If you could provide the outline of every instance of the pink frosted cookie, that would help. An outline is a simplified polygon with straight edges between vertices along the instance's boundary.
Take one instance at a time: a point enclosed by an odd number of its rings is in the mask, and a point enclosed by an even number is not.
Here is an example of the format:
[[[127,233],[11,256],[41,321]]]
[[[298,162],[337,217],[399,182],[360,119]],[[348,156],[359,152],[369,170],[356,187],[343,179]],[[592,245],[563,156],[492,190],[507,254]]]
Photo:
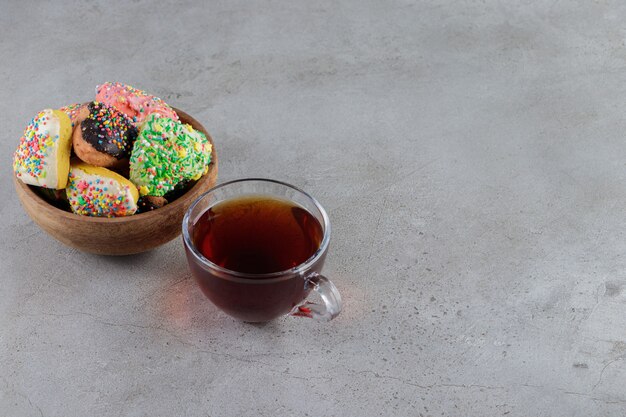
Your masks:
[[[133,122],[137,126],[141,124],[149,114],[156,113],[168,118],[178,121],[179,119],[175,111],[160,98],[150,95],[143,91],[121,83],[107,82],[96,87],[96,96],[95,100],[115,108],[119,111],[127,115]]]

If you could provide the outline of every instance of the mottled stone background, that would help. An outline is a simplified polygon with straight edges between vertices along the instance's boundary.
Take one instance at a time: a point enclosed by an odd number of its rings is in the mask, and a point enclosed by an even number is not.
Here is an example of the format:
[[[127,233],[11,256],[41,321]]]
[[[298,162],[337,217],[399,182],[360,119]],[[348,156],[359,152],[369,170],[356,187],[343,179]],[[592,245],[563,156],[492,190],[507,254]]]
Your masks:
[[[625,4],[621,1],[192,1],[23,2],[0,0],[0,270],[0,415],[13,416],[389,416],[623,416],[626,409],[626,90]],[[111,258],[81,254],[50,239],[24,214],[15,196],[11,178],[11,156],[24,126],[39,109],[92,99],[95,85],[106,80],[126,82],[156,94],[199,119],[213,135],[220,158],[219,181],[260,175],[290,182],[312,192],[329,211],[334,234],[325,270],[343,293],[346,311],[330,325],[289,317],[261,326],[239,323],[220,312],[203,297],[188,273],[180,239],[139,257]]]

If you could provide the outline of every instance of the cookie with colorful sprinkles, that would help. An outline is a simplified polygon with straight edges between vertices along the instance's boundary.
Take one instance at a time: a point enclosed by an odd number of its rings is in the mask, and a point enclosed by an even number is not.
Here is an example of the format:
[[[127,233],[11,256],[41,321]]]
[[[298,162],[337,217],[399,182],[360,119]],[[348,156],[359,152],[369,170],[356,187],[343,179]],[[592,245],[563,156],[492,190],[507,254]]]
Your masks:
[[[84,106],[85,105],[80,103],[77,103],[69,105],[60,108],[59,110],[66,113],[69,117],[71,121],[71,125],[73,129],[75,125],[76,125],[79,118],[80,111],[81,111]]]
[[[79,122],[74,130],[72,140],[75,154],[83,161],[96,166],[109,167],[119,166],[121,160],[128,158],[132,145],[137,135],[137,130],[128,117],[114,108],[100,102],[94,101],[81,109],[78,116]]]
[[[62,189],[66,187],[70,162],[72,128],[70,119],[67,114],[58,110],[46,109],[37,114],[28,125],[24,131],[17,149],[14,154],[13,167],[16,176],[24,183],[37,186],[54,189]]]
[[[211,159],[212,146],[203,133],[195,130],[189,125],[184,125],[172,119],[153,113],[148,116],[140,128],[140,133],[134,144],[130,159],[130,179],[138,188],[141,196],[162,196],[175,189],[176,185],[185,180],[196,180],[206,173]]]
[[[96,87],[96,100],[104,103],[115,108],[129,117],[137,126],[141,125],[147,116],[153,113],[158,113],[163,116],[178,121],[179,119],[175,111],[161,99],[129,85],[117,82],[107,82]]]
[[[98,217],[118,217],[132,215],[137,211],[138,192],[134,184],[127,179],[116,173],[105,168],[93,166],[80,161],[74,160],[71,165],[68,185],[66,191],[69,203],[73,212],[77,214]]]
[[[25,129],[13,158],[13,168],[16,178],[28,185],[44,200],[60,209],[81,215],[99,217],[118,217],[158,210],[185,194],[207,172],[212,161],[212,144],[205,134],[181,122],[176,111],[161,99],[126,84],[115,82],[107,82],[96,87],[96,100],[88,103],[74,103],[55,110],[46,109],[38,113]]]

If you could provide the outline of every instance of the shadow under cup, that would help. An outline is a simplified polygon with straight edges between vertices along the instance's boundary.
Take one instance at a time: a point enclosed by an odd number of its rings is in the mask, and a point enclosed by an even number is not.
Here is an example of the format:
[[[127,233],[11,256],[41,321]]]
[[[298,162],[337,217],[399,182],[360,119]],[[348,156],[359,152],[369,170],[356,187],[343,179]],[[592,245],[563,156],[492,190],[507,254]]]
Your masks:
[[[341,297],[332,283],[321,274],[330,238],[330,225],[328,217],[321,205],[310,195],[288,184],[273,180],[261,179],[243,179],[225,183],[212,189],[198,198],[189,208],[183,220],[183,238],[186,254],[191,271],[204,294],[219,308],[233,317],[248,322],[264,322],[290,313],[297,316],[304,316],[326,321],[336,317],[341,310]],[[206,258],[198,248],[198,242],[202,234],[202,215],[218,203],[249,196],[274,197],[292,202],[303,208],[317,220],[322,228],[323,236],[319,247],[309,259],[294,268],[278,272],[258,274],[233,271],[216,264]],[[322,304],[315,304],[305,301],[312,289],[321,295]]]

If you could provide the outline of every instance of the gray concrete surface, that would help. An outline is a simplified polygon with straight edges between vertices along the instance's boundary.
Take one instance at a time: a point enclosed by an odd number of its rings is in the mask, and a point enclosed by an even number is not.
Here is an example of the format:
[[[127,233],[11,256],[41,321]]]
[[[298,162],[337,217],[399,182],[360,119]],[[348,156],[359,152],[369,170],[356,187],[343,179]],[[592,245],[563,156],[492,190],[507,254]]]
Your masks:
[[[21,416],[623,416],[626,411],[626,33],[626,6],[620,1],[469,2],[331,1],[98,2],[2,2],[0,9],[0,159],[3,175],[0,181],[0,416]],[[247,176],[266,176],[291,182],[315,194],[330,212],[335,234],[325,270],[344,294],[345,312],[330,325],[288,317],[260,327],[236,322],[208,303],[189,276],[180,240],[138,257],[110,258],[87,255],[65,247],[45,235],[22,211],[10,182],[10,158],[24,125],[37,110],[89,99],[97,82],[120,80],[154,92],[198,118],[213,133],[220,156],[220,181]]]

